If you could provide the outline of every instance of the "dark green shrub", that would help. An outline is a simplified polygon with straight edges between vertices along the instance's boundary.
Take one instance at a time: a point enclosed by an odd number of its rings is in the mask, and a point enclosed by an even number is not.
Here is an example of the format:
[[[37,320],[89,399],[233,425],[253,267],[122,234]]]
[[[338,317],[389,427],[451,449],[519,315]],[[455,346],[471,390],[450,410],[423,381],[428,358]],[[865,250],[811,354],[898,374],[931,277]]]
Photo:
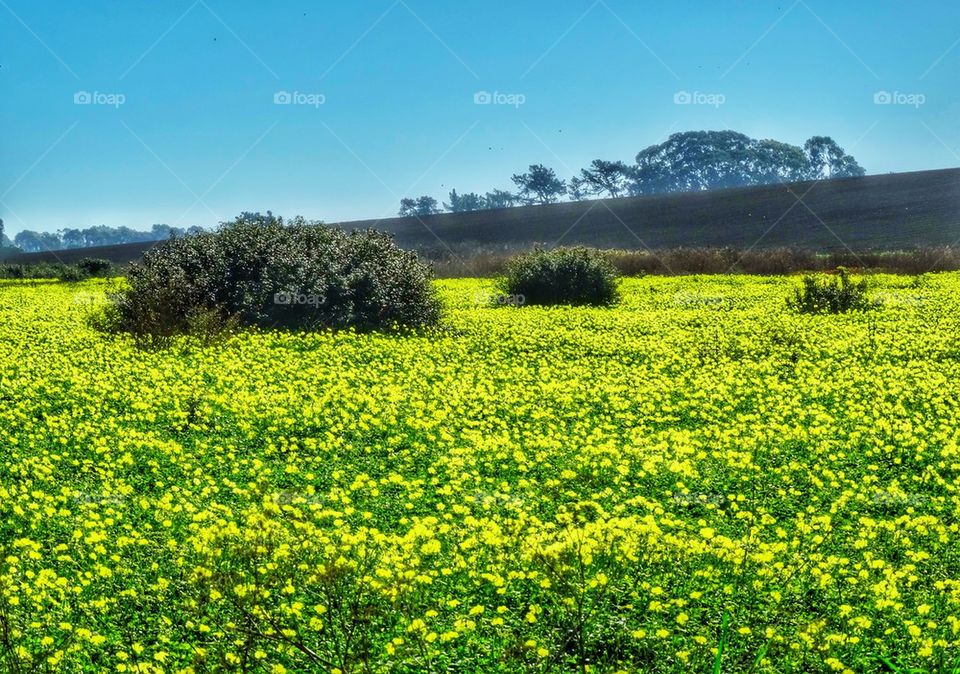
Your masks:
[[[199,315],[202,323],[312,330],[326,328],[382,329],[397,326],[422,327],[438,322],[440,305],[428,269],[418,261],[415,254],[398,249],[390,236],[372,230],[348,233],[340,229],[311,223],[299,218],[285,224],[281,218],[246,214],[232,223],[222,225],[218,231],[171,239],[146,252],[142,263],[131,267],[127,276],[129,288],[115,297],[116,328],[140,336],[162,337],[195,332]]]
[[[866,297],[867,287],[866,279],[853,282],[845,268],[840,267],[836,278],[820,278],[813,276],[804,277],[802,287],[797,289],[793,298],[788,299],[788,306],[802,313],[812,314],[829,313],[834,314],[852,311],[863,311],[876,306]]]
[[[83,258],[76,263],[76,267],[88,276],[101,276],[105,275],[111,271],[113,267],[112,263],[108,260],[96,258]]]
[[[618,301],[617,270],[600,251],[581,247],[573,248],[560,248],[548,251],[539,249],[516,257],[507,264],[506,277],[499,282],[499,290],[506,296],[523,298],[523,305],[581,305],[608,306]]]
[[[89,274],[77,266],[63,265],[57,275],[58,279],[65,282],[77,282],[89,278]]]

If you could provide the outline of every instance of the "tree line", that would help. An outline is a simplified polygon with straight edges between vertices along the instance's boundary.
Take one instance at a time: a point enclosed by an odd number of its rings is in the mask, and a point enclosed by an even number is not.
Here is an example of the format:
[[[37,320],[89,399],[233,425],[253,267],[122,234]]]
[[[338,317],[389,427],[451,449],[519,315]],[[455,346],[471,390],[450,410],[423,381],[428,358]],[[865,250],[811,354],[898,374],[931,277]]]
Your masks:
[[[591,198],[612,198],[812,180],[862,176],[865,170],[829,136],[813,136],[801,147],[773,140],[758,140],[733,131],[695,131],[672,134],[664,143],[651,146],[638,153],[634,164],[598,159],[568,180],[560,179],[554,170],[542,164],[530,165],[526,172],[514,174],[511,179],[517,191],[493,190],[484,194],[449,192],[448,201],[441,204],[431,196],[401,199],[399,216],[424,216],[448,211],[454,213],[552,203],[563,200],[578,201]]]
[[[30,230],[24,230],[15,235],[12,241],[13,245],[25,252],[39,252],[54,250],[82,248],[130,243],[164,240],[172,237],[198,233],[204,231],[202,227],[194,226],[186,228],[174,227],[164,224],[154,224],[150,230],[135,230],[126,226],[114,227],[103,225],[92,226],[84,229],[67,228],[54,232],[38,232]]]

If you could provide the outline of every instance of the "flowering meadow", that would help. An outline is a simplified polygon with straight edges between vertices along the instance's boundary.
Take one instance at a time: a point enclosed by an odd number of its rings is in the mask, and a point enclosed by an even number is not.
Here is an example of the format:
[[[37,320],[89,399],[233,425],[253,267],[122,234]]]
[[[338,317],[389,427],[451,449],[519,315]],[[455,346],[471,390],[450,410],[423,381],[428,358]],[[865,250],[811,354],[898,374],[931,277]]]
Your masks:
[[[432,333],[390,334],[247,332],[210,346],[186,340],[148,350],[88,326],[110,283],[1,282],[0,301],[0,672],[44,672],[341,672],[958,672],[960,656],[960,274],[920,277],[869,276],[872,311],[840,315],[800,316],[786,306],[798,278],[726,277],[646,278],[622,280],[622,302],[613,309],[492,306],[488,281],[440,281],[446,311],[443,328]]]

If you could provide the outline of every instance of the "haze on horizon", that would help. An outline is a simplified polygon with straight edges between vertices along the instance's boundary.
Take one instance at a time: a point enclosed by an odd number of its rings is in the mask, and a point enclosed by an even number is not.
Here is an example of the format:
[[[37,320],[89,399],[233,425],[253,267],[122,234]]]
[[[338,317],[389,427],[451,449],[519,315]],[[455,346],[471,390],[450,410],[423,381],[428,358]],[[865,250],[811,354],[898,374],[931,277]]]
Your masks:
[[[0,74],[6,96],[0,115],[5,132],[0,147],[0,211],[9,235],[24,228],[43,231],[103,224],[144,229],[155,223],[209,226],[249,209],[337,221],[395,215],[401,197],[510,188],[510,175],[541,162],[565,179],[596,158],[633,162],[637,152],[681,130],[729,129],[799,145],[812,135],[832,135],[871,174],[960,166],[960,94],[952,84],[960,59],[960,6],[934,1],[830,4],[821,0],[770,2],[733,1],[706,8],[696,2],[638,6],[619,0],[514,4],[468,0],[454,6],[434,0],[378,0],[358,6],[321,7],[301,0],[265,5],[244,0],[177,0],[155,5],[0,0],[0,25],[6,38]]]

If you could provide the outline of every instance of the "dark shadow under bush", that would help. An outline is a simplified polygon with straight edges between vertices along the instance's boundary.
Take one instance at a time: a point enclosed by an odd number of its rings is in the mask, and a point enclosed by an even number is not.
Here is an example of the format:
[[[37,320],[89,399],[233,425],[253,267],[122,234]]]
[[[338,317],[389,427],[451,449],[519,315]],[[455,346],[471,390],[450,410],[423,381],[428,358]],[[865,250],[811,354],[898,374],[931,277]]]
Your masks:
[[[314,330],[327,328],[384,329],[396,326],[421,327],[433,325],[439,320],[440,304],[433,287],[429,269],[418,261],[415,254],[400,250],[388,235],[372,231],[349,232],[296,218],[288,223],[269,214],[242,217],[218,230],[169,240],[149,251],[141,264],[131,267],[128,274],[128,289],[114,298],[112,322],[117,329],[139,336],[167,337],[222,325]]]
[[[579,247],[575,248],[560,248],[548,251],[538,250],[518,256],[508,263],[505,277],[499,283],[499,290],[506,296],[523,297],[523,305],[579,305],[610,306],[618,300],[617,271],[604,254],[596,250]]]

